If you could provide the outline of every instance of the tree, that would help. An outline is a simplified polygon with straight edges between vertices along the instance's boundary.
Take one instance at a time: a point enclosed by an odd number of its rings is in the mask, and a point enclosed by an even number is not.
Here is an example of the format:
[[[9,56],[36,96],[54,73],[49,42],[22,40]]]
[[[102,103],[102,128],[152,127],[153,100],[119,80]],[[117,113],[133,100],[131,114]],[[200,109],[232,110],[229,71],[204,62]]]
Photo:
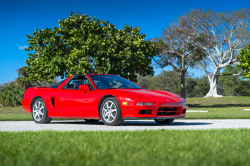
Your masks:
[[[241,50],[240,54],[241,56],[239,58],[239,62],[238,66],[242,68],[242,70],[246,71],[243,73],[243,77],[246,78],[248,78],[250,81],[250,46],[249,44],[246,48]]]
[[[201,48],[202,48],[206,55],[205,60],[201,61],[200,64],[201,68],[205,71],[208,77],[210,85],[210,89],[205,97],[218,97],[223,96],[218,93],[218,84],[219,76],[224,75],[220,73],[221,69],[227,66],[238,63],[238,59],[239,51],[244,48],[246,44],[250,42],[250,33],[249,29],[250,25],[250,10],[242,8],[241,10],[226,11],[222,12],[217,12],[208,10],[196,9],[185,15],[193,21],[193,24],[198,25],[196,31],[200,32],[200,36],[203,36],[199,40],[199,44]],[[229,73],[225,75],[238,75],[241,73]],[[211,66],[212,72],[209,72],[208,67]]]
[[[155,39],[156,45],[156,58],[154,59],[159,67],[163,68],[167,66],[172,66],[173,70],[179,73],[181,77],[181,96],[186,99],[185,90],[185,75],[189,67],[194,67],[197,61],[200,61],[204,55],[197,42],[200,38],[201,32],[200,34],[199,30],[189,17],[185,16],[181,16],[183,17],[178,18],[177,22],[171,24],[163,30],[161,37]]]
[[[87,15],[75,14],[70,13],[69,17],[58,21],[59,27],[54,27],[53,30],[49,28],[39,30],[37,29],[33,32],[33,36],[27,35],[30,46],[25,51],[35,51],[29,54],[29,59],[25,60],[28,66],[27,70],[30,72],[29,79],[31,82],[45,80],[49,81],[58,76],[65,77],[76,74],[89,74],[97,73],[108,74],[110,73],[120,75],[133,81],[137,80],[135,73],[143,75],[153,74],[153,68],[151,65],[151,60],[154,54],[154,47],[152,41],[144,41],[145,34],[140,33],[140,28],[133,28],[126,25],[123,30],[118,29],[107,21],[105,22],[102,20],[89,17]]]

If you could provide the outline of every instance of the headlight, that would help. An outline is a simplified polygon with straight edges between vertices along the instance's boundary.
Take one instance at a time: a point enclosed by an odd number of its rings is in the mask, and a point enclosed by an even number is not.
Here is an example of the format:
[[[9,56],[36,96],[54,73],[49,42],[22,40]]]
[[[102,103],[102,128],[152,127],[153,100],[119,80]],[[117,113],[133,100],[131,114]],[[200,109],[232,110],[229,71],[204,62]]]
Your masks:
[[[186,102],[183,102],[183,105],[186,105]]]
[[[140,102],[135,105],[154,105],[154,103],[144,103]]]

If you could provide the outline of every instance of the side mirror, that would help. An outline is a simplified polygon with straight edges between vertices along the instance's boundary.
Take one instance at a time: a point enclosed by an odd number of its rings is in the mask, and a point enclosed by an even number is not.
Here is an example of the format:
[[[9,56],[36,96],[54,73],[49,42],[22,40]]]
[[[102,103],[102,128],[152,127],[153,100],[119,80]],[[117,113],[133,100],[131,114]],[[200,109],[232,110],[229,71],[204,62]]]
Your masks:
[[[88,93],[90,92],[89,86],[85,84],[81,84],[83,85],[79,85],[78,89],[81,90],[82,90]]]
[[[145,89],[145,87],[141,86],[139,86],[143,89]]]

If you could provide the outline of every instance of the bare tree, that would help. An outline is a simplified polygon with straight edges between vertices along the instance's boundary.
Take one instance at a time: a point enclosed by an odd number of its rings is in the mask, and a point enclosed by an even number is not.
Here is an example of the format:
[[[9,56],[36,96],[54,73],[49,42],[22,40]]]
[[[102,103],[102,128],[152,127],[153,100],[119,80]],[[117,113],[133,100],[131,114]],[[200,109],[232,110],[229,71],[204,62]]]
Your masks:
[[[186,14],[198,28],[196,31],[199,32],[201,37],[199,41],[199,45],[202,49],[206,55],[206,58],[199,63],[201,67],[206,73],[208,77],[210,85],[210,89],[205,97],[221,97],[222,95],[218,94],[218,77],[224,74],[220,74],[221,69],[229,65],[238,63],[238,59],[239,51],[246,46],[246,44],[250,42],[250,30],[249,32],[250,24],[250,10],[242,8],[241,10],[237,10],[220,12],[221,13],[208,10],[204,10],[200,9],[192,10],[190,13]],[[233,73],[231,74],[225,74],[228,75],[238,75],[241,73]],[[208,67],[211,67],[212,71],[213,72],[209,72]]]
[[[190,17],[182,16],[176,22],[169,25],[163,30],[161,37],[155,39],[156,47],[156,55],[157,55],[154,59],[159,67],[163,68],[167,66],[172,66],[173,70],[179,73],[181,77],[181,96],[186,99],[185,90],[185,75],[189,67],[194,67],[195,64],[202,59],[204,55],[202,51],[198,42],[201,34],[200,30]]]

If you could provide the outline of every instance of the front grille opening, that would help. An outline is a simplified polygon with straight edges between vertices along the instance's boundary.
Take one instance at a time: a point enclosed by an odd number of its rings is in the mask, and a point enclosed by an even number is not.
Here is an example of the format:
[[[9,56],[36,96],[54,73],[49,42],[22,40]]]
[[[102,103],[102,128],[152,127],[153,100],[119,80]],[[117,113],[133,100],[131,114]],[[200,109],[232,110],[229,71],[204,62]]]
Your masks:
[[[176,112],[157,112],[157,116],[161,116],[172,115],[176,115]]]
[[[150,110],[139,110],[139,114],[150,114]]]
[[[177,111],[177,108],[175,107],[159,107],[158,111]]]
[[[186,109],[183,109],[182,112],[182,114],[185,114],[186,113]]]

